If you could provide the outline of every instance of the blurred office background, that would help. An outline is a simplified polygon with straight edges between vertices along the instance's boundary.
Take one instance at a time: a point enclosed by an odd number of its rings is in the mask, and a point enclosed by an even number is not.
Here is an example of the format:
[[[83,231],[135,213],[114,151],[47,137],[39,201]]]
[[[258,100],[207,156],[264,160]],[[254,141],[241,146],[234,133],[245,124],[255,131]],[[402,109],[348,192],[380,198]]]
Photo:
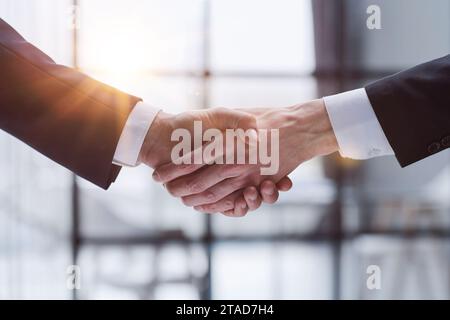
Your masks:
[[[350,299],[411,298],[450,299],[450,152],[446,151],[403,169],[390,156],[362,162],[343,159],[336,155],[308,162],[293,173],[294,190],[282,195],[277,205],[266,206],[242,219],[203,215],[184,207],[150,179],[151,170],[144,167],[123,170],[117,181],[107,192],[79,179],[5,133],[0,133],[0,298],[77,299],[125,298],[136,299],[243,299]],[[0,0],[0,16],[59,63],[75,66],[94,77],[141,97],[146,101],[171,112],[210,107],[284,106],[354,88],[405,68],[450,53],[450,2],[443,0],[426,1],[416,0],[132,0]],[[380,5],[382,30],[370,30],[366,27],[367,7],[372,4]],[[67,267],[74,264],[81,267],[81,290],[67,290]],[[372,265],[380,266],[381,290],[369,290],[366,285],[367,268]]]

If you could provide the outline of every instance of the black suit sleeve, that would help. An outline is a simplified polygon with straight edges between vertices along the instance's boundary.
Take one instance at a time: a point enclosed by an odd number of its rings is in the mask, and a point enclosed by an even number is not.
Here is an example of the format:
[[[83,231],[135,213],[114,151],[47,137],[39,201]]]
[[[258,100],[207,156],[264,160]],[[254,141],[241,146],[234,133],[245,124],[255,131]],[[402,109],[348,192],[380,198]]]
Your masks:
[[[450,147],[450,55],[431,61],[370,84],[365,88],[375,113],[388,140],[401,166],[406,166]]]
[[[57,64],[37,48],[28,43],[9,25],[0,19],[0,128],[26,143],[38,151],[82,177],[105,189],[114,181],[120,171],[120,167],[113,165],[112,161],[119,138],[129,114],[134,106],[140,99],[126,94],[93,79],[75,70]]]

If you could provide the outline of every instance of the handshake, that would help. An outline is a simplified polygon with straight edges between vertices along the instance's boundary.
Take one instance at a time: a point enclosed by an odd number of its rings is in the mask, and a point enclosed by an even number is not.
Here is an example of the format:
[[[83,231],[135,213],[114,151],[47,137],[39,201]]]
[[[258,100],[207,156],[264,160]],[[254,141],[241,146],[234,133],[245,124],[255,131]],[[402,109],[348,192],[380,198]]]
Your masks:
[[[339,149],[323,100],[319,99],[290,107],[284,108],[225,109],[221,108],[187,112],[177,115],[159,112],[146,135],[139,157],[139,161],[155,169],[153,175],[154,180],[163,184],[170,194],[181,199],[184,204],[204,213],[221,213],[228,216],[239,217],[260,207],[262,202],[271,203],[277,202],[279,191],[288,191],[292,186],[292,182],[287,176],[300,164],[316,156],[331,154]]]
[[[0,79],[0,128],[76,174],[107,190],[117,177],[121,166],[134,166],[140,162],[154,168],[154,179],[164,184],[169,193],[182,199],[183,203],[199,211],[210,213],[220,212],[230,216],[242,216],[260,206],[262,202],[273,203],[277,200],[279,191],[288,191],[292,184],[287,176],[300,164],[314,157],[339,151],[342,156],[354,159],[365,159],[394,154],[403,167],[450,148],[450,96],[446,90],[450,85],[450,55],[417,66],[360,88],[285,108],[232,110],[219,108],[173,115],[162,112],[134,97],[97,81],[77,71],[58,64],[24,39],[10,26],[0,18],[0,69],[5,74]]]

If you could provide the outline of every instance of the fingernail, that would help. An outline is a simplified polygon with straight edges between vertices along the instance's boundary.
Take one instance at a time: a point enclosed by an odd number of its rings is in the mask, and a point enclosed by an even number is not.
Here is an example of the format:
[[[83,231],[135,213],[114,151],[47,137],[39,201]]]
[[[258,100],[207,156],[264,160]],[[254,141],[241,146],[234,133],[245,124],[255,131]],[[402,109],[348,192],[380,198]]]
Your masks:
[[[264,191],[264,193],[268,195],[273,195],[274,194],[274,190],[271,188]]]
[[[155,170],[152,175],[153,179],[158,182],[162,180],[161,179],[157,171]]]
[[[256,192],[253,192],[249,194],[249,199],[254,201],[255,200],[257,199],[257,195]]]

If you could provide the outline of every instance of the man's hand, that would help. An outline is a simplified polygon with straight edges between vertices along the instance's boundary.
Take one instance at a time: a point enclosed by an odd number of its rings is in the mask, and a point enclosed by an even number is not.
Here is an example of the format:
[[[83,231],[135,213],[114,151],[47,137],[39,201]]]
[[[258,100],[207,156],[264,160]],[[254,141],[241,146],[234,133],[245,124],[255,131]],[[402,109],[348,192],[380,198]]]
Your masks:
[[[171,141],[171,136],[175,129],[188,129],[193,135],[194,127],[194,121],[201,121],[203,129],[216,128],[220,130],[240,128],[247,129],[255,129],[257,124],[256,119],[253,115],[241,111],[222,108],[190,111],[175,115],[161,112],[157,115],[148,132],[139,156],[139,162],[143,163],[153,168],[155,168],[163,164],[171,162],[171,153],[173,148],[177,143],[177,141]],[[177,169],[182,170],[183,166],[178,166]]]
[[[194,129],[194,121],[201,121],[203,129],[215,128],[220,130],[231,129],[255,129],[257,125],[255,115],[239,110],[233,110],[222,108],[210,109],[186,112],[178,115],[174,115],[162,112],[157,115],[146,137],[139,156],[139,162],[143,163],[153,168],[155,168],[163,164],[171,164],[171,152],[177,141],[171,141],[171,134],[177,129],[187,129],[192,133]],[[278,189],[276,185],[269,182],[264,189],[265,193],[260,196],[255,187],[250,188],[246,193],[249,205],[253,210],[260,206],[262,201],[269,203],[275,202],[278,197]],[[175,171],[165,170],[163,179],[157,178],[158,170],[154,174],[155,180],[161,182],[168,181],[202,168],[204,164],[193,164],[191,165],[177,165]],[[192,193],[205,191],[205,185],[199,182],[186,186]],[[286,190],[291,183],[287,177],[280,189]]]
[[[303,162],[316,156],[329,154],[338,150],[337,142],[332,129],[324,104],[322,100],[316,100],[288,108],[272,109],[253,109],[257,121],[258,129],[279,129],[279,140],[280,164],[278,172],[270,176],[262,176],[260,170],[261,164],[211,165],[207,166],[191,165],[178,166],[172,163],[158,167],[155,171],[156,180],[166,183],[166,187],[172,195],[181,197],[185,204],[203,212],[222,212],[228,215],[239,216],[245,215],[249,208],[259,207],[260,199],[255,194],[256,190],[251,186],[261,186],[261,196],[267,195],[266,200],[272,198],[267,202],[276,201],[277,194],[276,189],[283,190],[289,189],[292,183],[285,177]],[[200,184],[202,188],[191,188]],[[252,113],[252,108],[245,111]]]

